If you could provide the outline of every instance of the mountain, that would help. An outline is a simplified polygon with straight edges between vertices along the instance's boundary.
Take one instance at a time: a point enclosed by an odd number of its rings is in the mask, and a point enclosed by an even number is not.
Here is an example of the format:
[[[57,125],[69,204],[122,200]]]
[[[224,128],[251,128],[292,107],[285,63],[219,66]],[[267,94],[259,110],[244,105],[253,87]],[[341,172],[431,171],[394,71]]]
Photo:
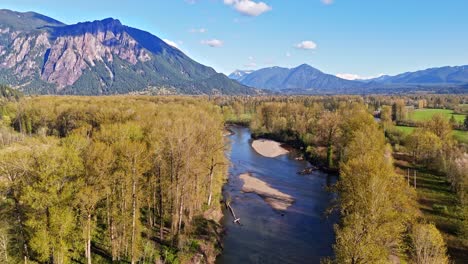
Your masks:
[[[360,90],[359,88],[364,86],[361,82],[345,80],[330,74],[326,74],[306,64],[304,64],[294,68],[273,67],[261,69],[244,76],[239,80],[242,84],[253,87],[288,93],[334,93],[353,93]]]
[[[252,70],[236,70],[228,76],[230,79],[238,81],[242,80],[243,78],[244,77],[248,75],[254,71]]]
[[[32,12],[22,13],[6,10],[0,10],[0,83],[7,84],[26,93],[35,94],[74,94],[87,95],[140,93],[205,94],[256,94],[257,90],[244,86],[209,67],[200,64],[190,58],[178,49],[167,44],[159,38],[147,32],[123,25],[119,20],[109,18],[104,20],[67,25],[46,16]]]
[[[279,67],[264,68],[242,76],[238,81],[243,84],[248,86],[270,90],[281,93],[294,94],[393,94],[417,92],[444,93],[468,93],[468,66],[447,67],[435,68],[414,72],[409,72],[394,76],[383,75],[377,78],[366,80],[347,80],[328,74],[322,72],[306,64],[304,64],[292,69]],[[229,76],[239,74],[235,72]]]
[[[65,25],[61,22],[46,16],[33,12],[28,12],[22,13],[4,9],[0,9],[0,23],[4,28],[8,28],[11,30],[28,31],[47,26],[61,26]]]
[[[416,85],[439,85],[450,84],[455,85],[464,84],[468,84],[468,66],[457,66],[453,67],[445,66],[447,67],[431,68],[414,72],[408,72],[394,76],[384,76],[374,79],[368,80],[368,82],[378,83],[383,84],[403,84]]]

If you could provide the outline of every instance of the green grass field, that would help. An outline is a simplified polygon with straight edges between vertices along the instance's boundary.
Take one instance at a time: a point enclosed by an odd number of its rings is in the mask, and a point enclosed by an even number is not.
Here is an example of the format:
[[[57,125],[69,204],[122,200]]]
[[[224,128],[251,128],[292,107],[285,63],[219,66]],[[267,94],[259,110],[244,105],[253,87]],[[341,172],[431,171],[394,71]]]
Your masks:
[[[405,134],[406,135],[410,135],[408,134],[412,133],[413,130],[417,128],[413,127],[401,126],[396,126],[398,130],[399,130]]]
[[[460,142],[462,142],[468,144],[468,131],[466,131],[454,130],[452,133],[453,137]],[[415,128],[415,127],[397,126],[398,130],[402,131],[402,132],[406,135],[410,134]]]
[[[465,263],[464,260],[467,257],[466,246],[463,238],[458,235],[458,204],[456,195],[450,188],[450,186],[445,177],[441,175],[437,175],[431,172],[421,170],[417,173],[418,177],[417,192],[420,209],[423,213],[425,218],[428,222],[433,222],[442,233],[447,243],[449,252],[454,263]]]
[[[442,233],[447,244],[450,255],[455,264],[463,263],[467,256],[467,248],[464,240],[458,233],[458,212],[458,204],[456,194],[450,189],[450,185],[447,181],[445,176],[436,174],[432,172],[420,169],[417,173],[417,191],[419,208],[427,221],[435,224]],[[402,169],[401,174],[405,177],[406,168],[399,168]],[[410,168],[412,174],[414,168]],[[411,178],[411,185],[413,182],[413,178]]]
[[[445,109],[417,109],[409,112],[408,117],[410,120],[417,121],[425,121],[430,120],[433,115],[436,114],[442,114],[448,120],[451,118],[452,114],[457,122],[463,122],[465,118],[465,115],[459,114],[453,114],[453,110]]]

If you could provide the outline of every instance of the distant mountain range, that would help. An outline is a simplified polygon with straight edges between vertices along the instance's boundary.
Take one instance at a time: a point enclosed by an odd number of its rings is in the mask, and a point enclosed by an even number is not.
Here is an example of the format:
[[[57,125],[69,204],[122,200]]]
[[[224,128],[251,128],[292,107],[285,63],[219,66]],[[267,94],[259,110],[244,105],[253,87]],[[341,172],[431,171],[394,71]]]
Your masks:
[[[409,72],[393,76],[387,75],[368,80],[346,80],[333,75],[324,73],[306,64],[293,68],[271,67],[250,72],[238,70],[228,76],[236,80],[245,85],[262,89],[266,89],[274,92],[290,94],[345,94],[396,93],[403,93],[423,91],[427,92],[446,93],[468,93],[468,66],[448,67],[435,68],[414,72]]]
[[[224,75],[191,59],[178,49],[169,45],[159,38],[147,32],[123,25],[117,20],[111,18],[98,21],[67,25],[49,17],[33,12],[21,13],[8,10],[0,10],[0,84],[8,84],[21,91],[33,94],[71,94],[90,95],[136,93],[167,94],[258,94],[257,90],[248,87],[230,79]]]
[[[394,76],[385,75],[374,79],[366,80],[366,82],[370,82],[388,84],[417,84],[415,85],[427,84],[431,85],[438,84],[461,84],[468,84],[468,66],[458,66],[452,67],[446,66],[448,67],[432,68],[418,71],[414,72],[408,72]]]
[[[275,92],[292,93],[350,93],[359,87],[362,83],[342,79],[330,74],[326,74],[306,64],[291,69],[279,67],[264,68],[245,75],[238,79],[239,82],[248,86],[270,90]]]

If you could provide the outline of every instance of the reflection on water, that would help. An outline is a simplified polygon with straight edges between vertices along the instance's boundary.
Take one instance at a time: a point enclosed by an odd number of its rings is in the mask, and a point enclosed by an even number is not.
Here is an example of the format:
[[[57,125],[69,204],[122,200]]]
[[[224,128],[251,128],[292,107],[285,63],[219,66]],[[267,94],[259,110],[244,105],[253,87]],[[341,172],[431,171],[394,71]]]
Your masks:
[[[264,157],[255,152],[250,145],[251,141],[250,132],[247,128],[232,127],[234,134],[230,136],[231,146],[228,155],[231,161],[229,181],[225,186],[224,195],[230,197],[237,217],[241,218],[241,226],[234,224],[231,215],[225,210],[224,224],[226,228],[226,234],[224,238],[224,250],[216,263],[319,263],[322,257],[332,255],[332,245],[334,241],[333,224],[336,220],[336,216],[326,218],[323,213],[328,206],[332,197],[325,189],[327,182],[334,181],[334,177],[321,172],[315,172],[311,175],[302,176],[297,173],[310,165],[305,161],[296,161],[293,153],[272,159]],[[294,204],[284,212],[275,211],[257,195],[252,193],[242,193],[242,180],[239,179],[239,175],[246,172],[250,172],[256,177],[282,192],[293,196],[295,200]]]

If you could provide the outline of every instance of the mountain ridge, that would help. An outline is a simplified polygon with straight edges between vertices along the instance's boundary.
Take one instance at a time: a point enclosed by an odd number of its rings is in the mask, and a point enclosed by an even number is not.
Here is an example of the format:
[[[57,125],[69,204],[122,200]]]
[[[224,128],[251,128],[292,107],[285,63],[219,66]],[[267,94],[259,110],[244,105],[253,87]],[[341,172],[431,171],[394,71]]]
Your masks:
[[[253,87],[266,89],[281,93],[298,94],[335,94],[344,93],[359,94],[382,93],[402,93],[424,91],[428,92],[445,93],[449,92],[458,93],[463,93],[468,92],[468,66],[453,66],[435,67],[413,72],[408,72],[393,76],[385,75],[376,78],[365,80],[348,80],[329,74],[327,74],[307,64],[303,64],[293,68],[288,68],[276,66],[264,68],[257,70],[245,75],[238,81],[245,85]]]
[[[356,88],[361,84],[357,82],[342,79],[333,75],[327,74],[307,64],[302,64],[293,68],[286,68],[277,66],[260,69],[245,76],[239,80],[242,84],[249,86],[278,92],[291,93],[343,93],[350,92],[352,88]]]
[[[377,78],[366,80],[369,82],[387,83],[394,84],[460,84],[464,84],[468,83],[468,65],[463,65],[461,66],[451,66],[433,67],[421,70],[411,72],[407,72],[392,76],[386,75]]]
[[[110,18],[68,25],[48,17],[32,12],[23,13],[6,10],[1,10],[0,27],[0,82],[11,85],[26,93],[35,94],[78,94],[89,95],[135,93],[151,93],[200,94],[257,94],[259,91],[233,81],[226,76],[218,73],[213,68],[197,63],[178,49],[171,46],[156,36],[148,32],[124,25],[118,19]],[[20,23],[23,19],[30,22],[28,27]]]

